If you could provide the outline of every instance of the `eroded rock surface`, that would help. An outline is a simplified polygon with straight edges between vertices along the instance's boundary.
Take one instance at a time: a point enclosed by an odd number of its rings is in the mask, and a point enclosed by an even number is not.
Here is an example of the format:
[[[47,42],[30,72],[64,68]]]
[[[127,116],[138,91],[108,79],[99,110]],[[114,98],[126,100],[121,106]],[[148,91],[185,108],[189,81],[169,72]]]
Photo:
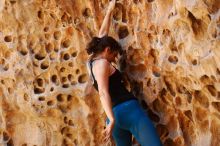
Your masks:
[[[97,34],[102,22],[108,4],[108,0],[93,1],[85,0],[78,1],[70,0],[0,0],[0,135],[0,145],[34,146],[101,146],[102,133],[105,123],[105,116],[97,93],[94,89],[90,94],[85,94],[88,78],[85,64],[88,57],[85,50],[86,43]],[[162,141],[165,146],[218,146],[220,139],[220,38],[220,0],[119,0],[113,13],[113,19],[109,35],[119,40],[125,51],[120,63],[120,67],[129,82],[128,87],[138,98],[141,104],[153,121]]]

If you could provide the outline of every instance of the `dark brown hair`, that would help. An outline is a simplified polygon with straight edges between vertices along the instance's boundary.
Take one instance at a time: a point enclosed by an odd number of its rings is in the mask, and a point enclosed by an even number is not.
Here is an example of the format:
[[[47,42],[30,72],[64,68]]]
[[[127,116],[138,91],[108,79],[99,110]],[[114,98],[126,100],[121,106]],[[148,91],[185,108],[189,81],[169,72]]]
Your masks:
[[[101,53],[99,52],[105,51],[103,50],[107,47],[110,47],[111,52],[112,51],[116,51],[120,53],[121,55],[123,51],[121,45],[112,37],[106,35],[101,38],[97,37],[93,37],[91,41],[87,44],[86,50],[89,55],[93,53],[94,54]]]

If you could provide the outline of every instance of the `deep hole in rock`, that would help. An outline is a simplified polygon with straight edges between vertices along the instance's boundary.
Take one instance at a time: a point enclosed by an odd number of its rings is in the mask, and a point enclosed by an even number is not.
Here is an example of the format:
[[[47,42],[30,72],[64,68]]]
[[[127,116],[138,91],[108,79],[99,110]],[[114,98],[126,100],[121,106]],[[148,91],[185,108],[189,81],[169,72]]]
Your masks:
[[[71,101],[73,97],[71,96],[73,95],[68,95],[67,97],[67,101]]]
[[[61,67],[60,70],[60,72],[64,72],[66,70],[65,67]]]
[[[217,94],[217,92],[214,86],[212,85],[208,85],[206,86],[208,90],[211,94],[212,96],[216,96]]]
[[[29,50],[22,48],[24,49],[22,49],[19,51],[23,56],[27,55],[28,51]]]
[[[155,0],[146,0],[150,3],[154,1]]]
[[[62,83],[65,83],[67,81],[67,77],[62,77],[61,80]]]
[[[42,78],[38,78],[37,81],[38,86],[42,87],[44,82]]]
[[[66,52],[63,56],[64,61],[65,60],[69,60],[70,59],[70,55],[67,53]]]
[[[192,64],[195,65],[197,65],[198,64],[196,59],[194,59],[193,61],[192,59]]]
[[[69,81],[72,81],[74,77],[73,76],[72,74],[68,74],[67,78],[68,78]]]
[[[7,142],[7,146],[14,146],[13,140],[11,139]]]
[[[57,75],[52,75],[51,77],[51,81],[54,83],[58,82],[57,81]]]
[[[42,88],[34,87],[34,93],[36,94],[40,94],[45,92],[45,88]]]
[[[48,53],[52,52],[54,47],[52,43],[48,43],[45,47],[45,48],[47,52]]]
[[[73,56],[71,57],[76,57],[77,56],[77,52],[73,52],[71,55]]]
[[[61,86],[64,88],[68,88],[70,86],[68,85],[70,84],[66,83]]]
[[[68,48],[70,46],[71,42],[69,39],[65,39],[67,40],[63,40],[62,45],[64,48]]]
[[[38,17],[39,19],[43,19],[43,13],[40,9],[38,12]]]
[[[220,102],[212,102],[212,106],[219,112],[220,112]]]
[[[169,132],[166,126],[167,125],[158,124],[156,127],[156,129],[160,137],[164,137],[168,136]]]
[[[10,137],[7,132],[3,131],[3,139],[4,141],[8,141],[10,138]]]
[[[68,119],[65,115],[64,119],[64,123],[68,124]]]
[[[150,119],[155,122],[158,123],[160,120],[159,116],[152,111],[153,110],[148,110],[148,114]]]
[[[188,11],[188,16],[191,21],[191,26],[195,35],[197,35],[202,32],[203,32],[204,27],[203,24],[202,20],[201,19],[197,19],[192,13],[193,12]]]
[[[41,54],[35,54],[35,58],[38,60],[42,60],[46,57]]]
[[[52,91],[50,92],[54,91],[54,87],[51,87],[50,91]]]
[[[194,93],[194,97],[195,101],[199,102],[203,107],[208,108],[209,106],[209,102],[208,98],[203,92],[199,90],[195,90]]]
[[[168,57],[169,62],[174,63],[172,64],[176,64],[178,61],[178,60],[177,56],[172,55]]]
[[[78,74],[80,73],[80,70],[78,69],[76,69],[75,73]]]
[[[128,36],[129,34],[129,32],[127,26],[121,26],[118,31],[119,40],[120,39],[122,39]]]
[[[78,77],[78,82],[81,83],[85,83],[87,80],[87,75],[85,74],[83,74]]]
[[[66,99],[65,98],[63,94],[58,94],[56,98],[57,98],[57,101],[62,102]]]
[[[84,17],[88,17],[92,16],[91,10],[89,8],[85,8],[84,12],[83,10],[83,15]]]
[[[44,101],[45,99],[45,97],[43,96],[41,96],[37,99],[40,101]]]
[[[193,119],[192,112],[189,110],[185,111],[184,110],[184,114],[193,122]]]
[[[68,123],[70,126],[74,126],[74,122],[71,120],[70,119]]]
[[[54,105],[55,102],[53,100],[49,100],[47,103],[48,106],[50,106]]]
[[[64,134],[67,130],[68,128],[67,127],[63,127],[61,130],[61,134]]]
[[[46,61],[45,61],[41,63],[41,69],[45,70],[46,69],[49,67],[49,63]]]
[[[5,36],[4,39],[5,42],[11,42],[12,41],[12,37],[10,36]]]
[[[164,146],[176,146],[176,145],[172,139],[171,138],[167,138],[164,143]]]

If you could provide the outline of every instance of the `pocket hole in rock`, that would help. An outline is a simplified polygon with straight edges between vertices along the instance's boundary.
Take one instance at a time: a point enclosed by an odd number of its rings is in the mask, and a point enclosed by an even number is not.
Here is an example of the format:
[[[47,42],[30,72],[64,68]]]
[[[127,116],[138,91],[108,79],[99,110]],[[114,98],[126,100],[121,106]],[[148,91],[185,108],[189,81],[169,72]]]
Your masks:
[[[40,94],[45,92],[45,89],[43,88],[34,87],[34,93],[36,94]]]
[[[122,39],[128,36],[129,34],[129,30],[128,32],[127,26],[121,26],[119,29],[118,33],[119,39]]]
[[[55,102],[53,100],[49,100],[47,103],[48,106],[50,106],[54,105]]]
[[[69,120],[68,124],[71,126],[74,126],[74,124],[72,120]]]
[[[66,68],[65,70],[65,67],[61,67],[60,70],[60,72],[65,72]]]
[[[87,75],[85,74],[83,74],[78,77],[78,82],[81,83],[85,83],[87,80]]]
[[[19,52],[24,56],[27,55],[28,51],[26,48],[22,48]]]
[[[220,112],[220,102],[212,102],[212,106],[219,112]]]
[[[57,75],[52,75],[51,77],[51,81],[54,83],[58,82],[57,81]]]
[[[71,96],[73,95],[68,95],[67,97],[67,101],[71,101],[73,97]]]
[[[38,12],[38,17],[39,19],[43,19],[43,15],[44,15],[42,11],[40,9]]]
[[[91,17],[92,15],[91,10],[88,8],[86,8],[83,12],[83,16],[86,17]]]
[[[71,42],[69,39],[67,39],[62,42],[62,46],[65,48],[68,48],[70,46]]]
[[[73,52],[71,55],[73,56],[71,57],[76,57],[77,56],[77,52]]]
[[[66,99],[63,99],[66,97],[62,94],[58,94],[56,98],[57,98],[57,101],[62,102]]]
[[[7,132],[4,131],[3,134],[3,139],[4,141],[8,141],[10,138],[10,137]]]
[[[65,60],[69,60],[70,59],[70,55],[67,53],[66,52],[63,56],[64,61]]]
[[[44,82],[42,78],[38,78],[37,81],[38,86],[42,87]]]
[[[50,91],[52,91],[50,92],[54,91],[54,87],[51,87]]]
[[[215,97],[216,95],[217,97],[217,92],[214,86],[212,85],[207,85],[207,87],[208,91],[212,94],[211,95]]]
[[[175,56],[171,55],[171,57],[170,55],[168,59],[169,61],[170,62],[174,64],[176,64],[178,62],[178,58]]]
[[[41,63],[41,69],[45,70],[46,69],[49,67],[49,62],[47,61],[45,61]]]
[[[52,43],[48,43],[45,48],[47,53],[48,53],[52,52],[54,47]]]
[[[61,80],[62,83],[65,83],[67,81],[67,77],[62,77]]]
[[[70,86],[68,85],[70,84],[66,83],[61,86],[64,88],[68,88]]]
[[[7,142],[7,146],[14,146],[13,140],[11,139]]]
[[[42,60],[46,57],[41,54],[35,54],[35,58],[38,60]]]
[[[11,42],[12,41],[12,37],[10,36],[5,36],[4,39],[5,42]]]
[[[72,74],[68,74],[68,76],[67,76],[69,81],[72,81],[74,77],[73,76]]]
[[[45,97],[43,96],[41,96],[37,99],[40,101],[45,101]]]
[[[73,67],[73,62],[71,62],[69,63],[68,64],[69,67]]]
[[[197,65],[197,60],[195,58],[192,62],[193,65]]]
[[[80,73],[80,70],[78,69],[76,69],[75,73],[78,74]]]

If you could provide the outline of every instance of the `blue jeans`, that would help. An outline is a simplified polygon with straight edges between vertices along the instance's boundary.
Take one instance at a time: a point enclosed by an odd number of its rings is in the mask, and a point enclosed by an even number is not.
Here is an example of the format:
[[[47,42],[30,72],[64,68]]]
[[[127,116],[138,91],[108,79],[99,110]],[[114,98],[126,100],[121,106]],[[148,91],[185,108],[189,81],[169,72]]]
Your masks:
[[[131,146],[132,144],[132,133],[141,146],[162,146],[162,144],[159,137],[153,124],[148,117],[138,102],[138,100],[130,100],[120,104],[113,108],[113,111],[116,121],[114,126],[112,135],[114,140],[116,144],[116,146]],[[109,124],[109,120],[107,117],[106,122],[106,124]]]

